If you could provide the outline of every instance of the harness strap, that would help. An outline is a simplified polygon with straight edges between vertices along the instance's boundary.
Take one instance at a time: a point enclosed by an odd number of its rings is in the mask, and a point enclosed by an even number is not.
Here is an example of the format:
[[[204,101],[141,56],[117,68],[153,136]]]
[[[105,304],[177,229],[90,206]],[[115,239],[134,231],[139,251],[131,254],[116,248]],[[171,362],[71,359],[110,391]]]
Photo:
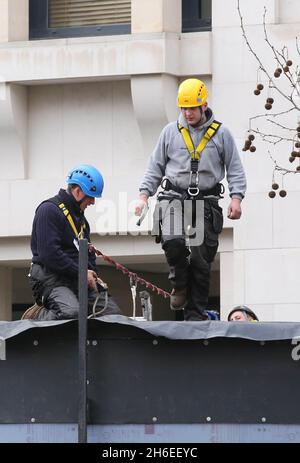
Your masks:
[[[199,193],[199,175],[198,170],[203,150],[212,137],[214,136],[221,125],[221,123],[215,120],[210,124],[204,135],[200,141],[196,149],[190,134],[189,130],[184,127],[178,123],[177,124],[186,146],[190,154],[191,158],[190,178],[188,192],[191,197],[196,197]]]
[[[81,239],[83,236],[83,232],[85,227],[86,226],[82,225],[81,226],[80,232],[78,232],[73,219],[69,211],[64,204],[65,203],[59,203],[58,206],[62,211],[65,216],[69,222],[73,230],[76,237],[77,238]]]
[[[76,238],[81,239],[84,237],[84,231],[86,227],[86,224],[84,223],[81,224],[80,230],[79,232],[75,224],[74,220],[69,211],[58,195],[55,196],[44,201],[45,202],[50,202],[56,205],[62,212],[68,221],[73,231]]]
[[[221,125],[221,123],[215,120],[210,124],[210,125],[202,138],[199,143],[195,150],[194,144],[190,135],[189,130],[184,127],[178,123],[178,128],[183,138],[187,148],[191,156],[191,161],[199,161],[201,157],[201,154],[207,144],[213,136],[214,136]]]

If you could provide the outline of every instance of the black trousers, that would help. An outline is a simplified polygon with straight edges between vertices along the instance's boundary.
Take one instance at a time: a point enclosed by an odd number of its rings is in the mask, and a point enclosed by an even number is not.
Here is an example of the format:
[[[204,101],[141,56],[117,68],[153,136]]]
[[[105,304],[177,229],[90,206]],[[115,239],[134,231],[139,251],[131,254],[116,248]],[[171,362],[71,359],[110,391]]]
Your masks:
[[[187,303],[184,310],[185,320],[203,318],[203,312],[207,307],[209,293],[211,270],[211,265],[216,255],[219,243],[218,238],[223,226],[223,218],[222,209],[218,204],[218,200],[214,198],[208,198],[203,200],[194,200],[191,209],[191,203],[183,202],[176,200],[168,200],[162,207],[160,216],[162,225],[162,247],[165,253],[166,259],[169,265],[169,279],[173,288],[187,288]],[[187,224],[190,222],[192,228],[200,233],[200,239],[189,238],[190,246],[187,246]],[[186,216],[186,212],[187,204],[189,207],[190,220]],[[202,201],[201,207],[197,207],[197,201]]]
[[[38,320],[47,320],[74,319],[78,318],[79,311],[78,290],[78,285],[77,281],[72,281],[52,272],[37,264],[32,264],[29,273],[29,282],[33,292],[33,295],[37,303],[44,306],[39,315]],[[91,313],[94,302],[98,296],[98,300],[95,309],[95,311],[100,312],[99,316],[114,314],[121,314],[121,311],[116,303],[109,294],[107,300],[105,291],[98,293],[97,291],[88,289],[88,293],[89,313]]]

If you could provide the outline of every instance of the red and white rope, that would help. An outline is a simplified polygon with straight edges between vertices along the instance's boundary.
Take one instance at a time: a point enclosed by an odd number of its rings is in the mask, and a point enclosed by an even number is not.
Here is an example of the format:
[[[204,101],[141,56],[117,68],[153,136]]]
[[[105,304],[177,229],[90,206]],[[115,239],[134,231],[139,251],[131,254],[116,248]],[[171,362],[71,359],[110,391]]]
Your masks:
[[[89,247],[90,251],[95,252],[96,255],[102,257],[103,260],[113,265],[117,270],[122,271],[122,273],[132,279],[132,281],[136,283],[135,284],[139,283],[152,291],[157,293],[165,298],[169,298],[170,297],[170,293],[162,289],[140,277],[135,273],[131,271],[121,264],[117,262],[108,256],[105,255],[99,250],[92,245],[89,245]]]

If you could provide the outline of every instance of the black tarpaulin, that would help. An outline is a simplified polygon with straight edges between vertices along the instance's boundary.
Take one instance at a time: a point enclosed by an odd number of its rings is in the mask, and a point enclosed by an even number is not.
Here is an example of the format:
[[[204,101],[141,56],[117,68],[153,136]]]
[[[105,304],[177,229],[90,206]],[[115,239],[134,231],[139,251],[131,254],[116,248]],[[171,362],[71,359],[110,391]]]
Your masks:
[[[170,339],[187,340],[206,339],[222,337],[229,338],[239,338],[259,341],[286,340],[300,337],[300,323],[296,322],[237,322],[215,321],[192,322],[180,321],[142,321],[119,315],[110,315],[95,319],[103,323],[114,323],[136,327],[153,335]],[[0,322],[0,339],[9,339],[29,329],[48,327],[58,325],[65,323],[76,322],[72,320],[52,321],[42,322],[31,320],[21,320],[10,322]]]

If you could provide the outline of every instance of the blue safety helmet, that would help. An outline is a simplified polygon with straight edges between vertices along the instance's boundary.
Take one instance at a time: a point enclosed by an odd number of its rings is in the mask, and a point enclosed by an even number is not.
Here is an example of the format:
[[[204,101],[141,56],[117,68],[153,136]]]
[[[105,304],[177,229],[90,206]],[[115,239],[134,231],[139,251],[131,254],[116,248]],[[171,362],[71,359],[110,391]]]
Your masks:
[[[85,194],[87,196],[96,198],[101,197],[104,186],[104,181],[102,176],[100,172],[94,167],[90,165],[82,164],[72,169],[68,175],[67,180],[67,184],[74,184],[79,186]]]

